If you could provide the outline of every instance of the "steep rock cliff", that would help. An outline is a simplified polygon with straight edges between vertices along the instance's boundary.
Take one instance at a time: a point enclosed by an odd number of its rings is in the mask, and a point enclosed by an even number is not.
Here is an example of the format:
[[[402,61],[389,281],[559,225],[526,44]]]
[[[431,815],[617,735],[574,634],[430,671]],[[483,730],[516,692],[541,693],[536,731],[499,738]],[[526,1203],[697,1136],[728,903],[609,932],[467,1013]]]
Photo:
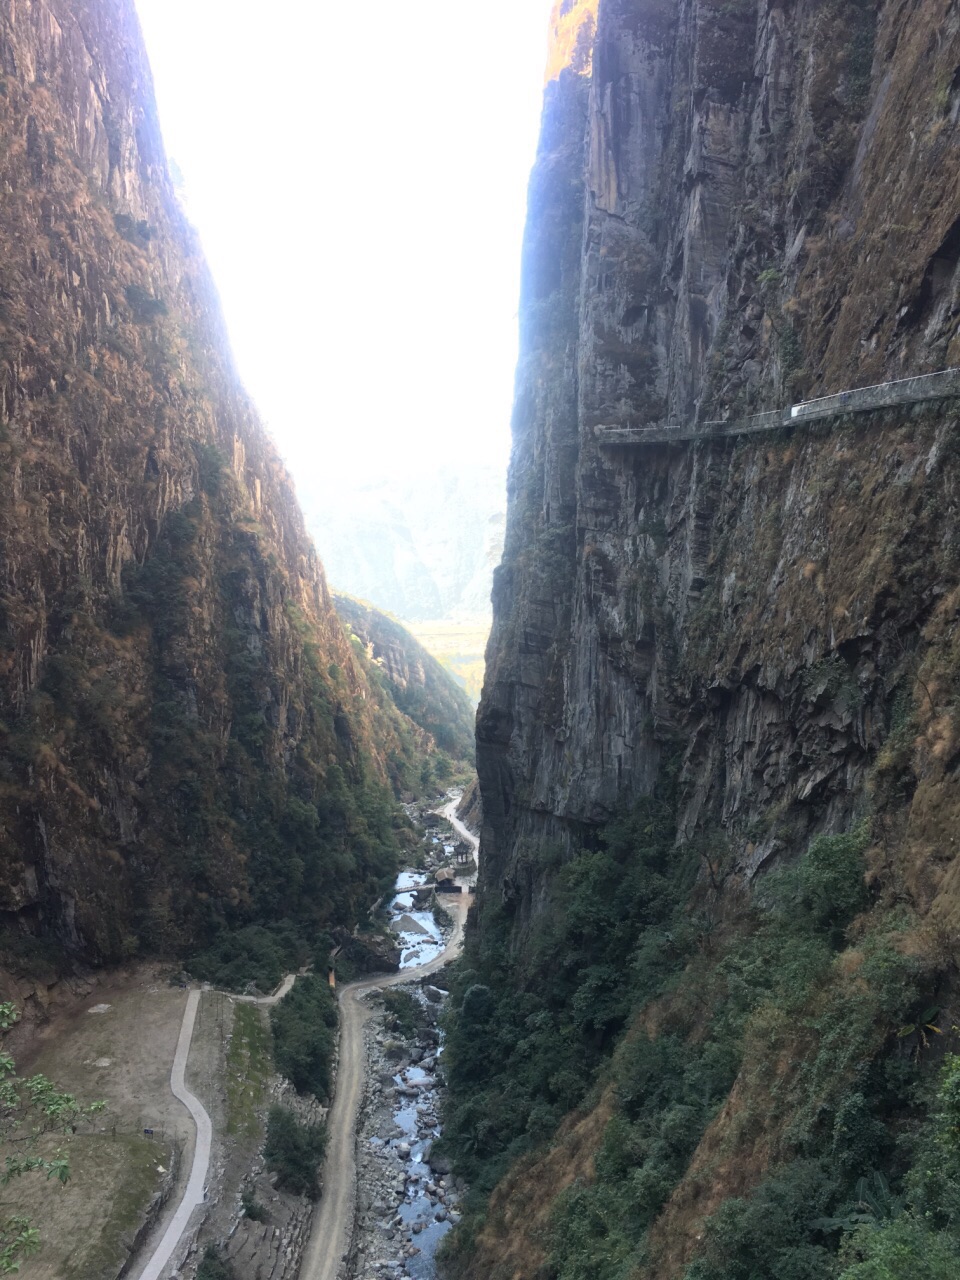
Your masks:
[[[783,6],[612,4],[602,6],[591,77],[566,70],[548,87],[541,150],[531,187],[507,550],[496,583],[496,629],[479,729],[490,847],[509,849],[518,824],[603,820],[623,795],[650,789],[661,741],[704,699],[723,703],[722,719],[749,718],[763,688],[783,701],[790,678],[823,657],[843,653],[854,671],[859,641],[876,648],[875,605],[882,581],[851,600],[856,578],[826,571],[825,550],[838,557],[837,537],[863,548],[865,529],[884,556],[894,551],[866,504],[851,500],[873,462],[870,492],[894,483],[891,515],[903,511],[903,487],[916,470],[883,432],[903,430],[895,418],[776,441],[789,473],[762,492],[770,442],[614,451],[599,448],[592,427],[725,416],[813,395],[943,366],[954,338],[957,256],[949,257],[950,230],[960,205],[950,85],[957,45],[937,6],[798,5],[788,18]],[[842,521],[819,487],[841,449],[855,449],[856,465],[845,469],[852,520]],[[757,779],[741,766],[723,783],[717,811],[748,820]],[[845,139],[831,182],[806,199],[831,128]],[[907,432],[925,466],[939,431],[933,423]],[[943,466],[939,447],[921,485],[931,504]],[[763,576],[755,559],[763,521],[773,525],[761,549],[773,562]],[[707,651],[695,626],[712,610],[704,633],[724,656]],[[742,596],[756,590],[754,617]]]
[[[957,809],[957,667],[952,653],[960,574],[955,530],[958,473],[956,404],[874,414],[757,438],[615,449],[600,447],[595,428],[731,418],[809,397],[958,363],[960,10],[941,0],[799,3],[744,0],[566,0],[556,10],[557,51],[530,193],[506,545],[494,588],[495,620],[478,723],[478,770],[483,802],[481,881],[468,961],[488,996],[463,995],[463,1026],[496,1034],[486,1001],[509,989],[527,1012],[510,1034],[526,1037],[508,1069],[530,1103],[484,1122],[466,1099],[501,1068],[474,1064],[463,1041],[453,1138],[484,1186],[596,1082],[592,1112],[564,1129],[566,1151],[518,1168],[497,1193],[480,1245],[459,1254],[463,1275],[620,1275],[631,1257],[647,1276],[677,1276],[704,1248],[706,1215],[821,1140],[791,1147],[785,1076],[808,1069],[815,1055],[780,1031],[764,1044],[780,1081],[735,1071],[703,1115],[718,1117],[637,1195],[630,1226],[616,1226],[607,1179],[640,1179],[642,1139],[622,1136],[638,1120],[600,1065],[632,1018],[618,1062],[664,1025],[688,1047],[706,1039],[702,995],[711,988],[738,928],[762,937],[765,873],[803,856],[801,878],[822,857],[816,836],[866,842],[872,937],[882,904],[899,901],[911,922],[889,947],[917,962],[913,1000],[934,989],[945,1006],[960,915],[953,827]],[[624,1009],[621,995],[649,965],[637,948],[652,938],[692,979],[686,995]],[[548,1085],[530,1084],[540,1027],[580,1044],[580,1060],[555,1053]],[[875,1012],[864,1064],[889,1053],[898,1014]],[[559,1194],[580,1178],[598,1187],[581,1218]],[[637,903],[617,950],[608,939],[624,894]],[[842,1107],[823,1084],[821,1123],[832,1124]],[[646,849],[642,874],[627,850]]]
[[[291,483],[234,371],[218,304],[199,244],[173,196],[133,0],[12,0],[0,11],[0,466],[0,915],[10,943],[43,933],[94,960],[194,947],[227,921],[349,918],[389,874],[397,838],[391,790],[418,776],[424,738],[367,679],[337,618],[315,550],[305,532]]]

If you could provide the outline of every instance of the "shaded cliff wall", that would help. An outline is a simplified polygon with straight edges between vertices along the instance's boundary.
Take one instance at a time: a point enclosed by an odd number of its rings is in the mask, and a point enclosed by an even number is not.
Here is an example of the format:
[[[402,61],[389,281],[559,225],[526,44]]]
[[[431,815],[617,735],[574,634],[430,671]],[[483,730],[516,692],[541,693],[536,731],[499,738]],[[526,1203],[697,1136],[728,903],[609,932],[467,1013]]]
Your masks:
[[[10,930],[53,933],[94,959],[191,946],[225,921],[284,917],[306,907],[316,918],[348,917],[389,871],[395,839],[388,789],[412,776],[422,736],[365,679],[334,611],[317,555],[305,531],[291,483],[233,368],[218,302],[196,236],[177,205],[168,175],[147,63],[132,0],[11,0],[0,9],[0,463],[0,914]]]
[[[949,412],[927,411],[920,426],[893,412],[862,423],[745,443],[601,451],[591,427],[723,415],[777,405],[784,395],[823,393],[939,366],[953,357],[958,255],[950,256],[950,229],[960,213],[952,78],[957,52],[956,14],[942,24],[941,6],[722,4],[609,3],[601,7],[591,75],[565,70],[547,88],[540,152],[531,185],[506,553],[495,584],[496,620],[478,729],[489,885],[512,884],[511,851],[524,833],[578,830],[607,820],[624,798],[650,791],[664,744],[682,740],[686,753],[683,831],[710,817],[744,833],[779,804],[806,830],[855,808],[864,770],[884,735],[889,684],[951,580],[953,560],[943,517],[952,509]],[[813,669],[839,662],[857,691],[857,712],[828,706]],[[915,484],[915,504],[929,513],[926,553],[917,552],[922,527],[908,503]],[[903,559],[925,570],[905,581]],[[863,572],[870,556],[889,572]]]
[[[717,966],[755,877],[804,854],[817,834],[847,832],[867,816],[871,891],[899,903],[913,923],[895,947],[949,973],[960,917],[952,826],[957,811],[958,675],[953,644],[960,574],[955,528],[958,491],[957,404],[893,411],[747,440],[600,450],[593,428],[736,417],[796,400],[958,363],[960,12],[952,2],[780,3],[775,0],[600,0],[591,57],[561,68],[547,87],[540,149],[531,182],[505,556],[494,582],[495,620],[478,723],[478,770],[483,803],[481,881],[468,958],[485,983],[522,992],[533,1029],[551,936],[591,937],[575,866],[593,850],[615,848],[610,823],[654,791],[670,797],[678,867],[686,856],[700,872],[687,917],[700,930],[687,1007],[669,1026],[688,1047],[702,1042],[705,1013],[695,998]],[[575,1181],[633,1176],[615,1134],[595,1164],[615,1101],[610,1091],[564,1131],[563,1148],[517,1168],[496,1193],[487,1226],[457,1254],[458,1275],[617,1275],[647,1227],[616,1253],[613,1209],[599,1197],[577,1222],[596,1247],[594,1271],[576,1271],[572,1236],[557,1242],[556,1196]],[[806,1046],[781,1035],[756,1044],[775,1077],[761,1084],[745,1069],[685,1174],[630,1206],[651,1227],[648,1275],[679,1275],[702,1246],[704,1217],[728,1196],[749,1193],[784,1154],[786,1076],[816,1052],[813,1022]],[[530,1107],[509,1140],[484,1128],[463,1099],[484,1082],[463,1075],[454,1129],[492,1162],[544,1135]],[[621,848],[618,876],[592,904],[599,918],[630,887]],[[601,989],[609,999],[633,980],[629,945]],[[866,1062],[896,1035],[892,1012],[877,1018]],[[671,1020],[660,1009],[639,1018],[640,1038]],[[582,988],[574,1021],[599,995]],[[673,872],[658,861],[648,881]]]

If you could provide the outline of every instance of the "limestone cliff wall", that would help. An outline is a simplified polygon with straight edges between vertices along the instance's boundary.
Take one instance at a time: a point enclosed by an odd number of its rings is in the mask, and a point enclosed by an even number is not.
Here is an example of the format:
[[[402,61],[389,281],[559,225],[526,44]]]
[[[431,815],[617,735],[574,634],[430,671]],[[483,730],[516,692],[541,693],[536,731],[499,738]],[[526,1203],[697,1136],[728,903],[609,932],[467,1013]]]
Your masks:
[[[846,832],[867,812],[874,843],[866,857],[873,883],[918,914],[918,948],[935,968],[956,952],[960,912],[954,828],[960,806],[960,676],[955,655],[960,559],[955,529],[960,482],[958,402],[902,408],[748,438],[601,449],[594,429],[737,418],[809,397],[957,365],[960,304],[960,11],[955,3],[743,0],[604,0],[578,9],[592,48],[554,61],[530,191],[506,544],[494,588],[495,619],[477,728],[483,816],[480,884],[470,946],[491,983],[490,948],[504,938],[514,960],[502,982],[535,1002],[536,949],[564,909],[559,867],[601,842],[605,825],[669,776],[678,778],[678,844],[704,850],[697,892],[720,933],[764,872],[805,852],[814,834]],[[519,1163],[495,1193],[486,1223],[456,1257],[458,1276],[556,1275],[556,1197],[576,1180],[593,1180],[613,1094],[568,1121],[554,1145]],[[771,1154],[739,1127],[746,1096],[770,1134],[779,1122],[740,1081],[649,1234],[652,1264],[635,1275],[680,1276],[701,1245],[705,1218],[728,1196],[752,1193]],[[657,1015],[636,1012],[635,1035],[655,1034]],[[703,1030],[697,1019],[682,1026],[692,1045]]]
[[[0,14],[0,860],[0,918],[14,933],[53,931],[90,956],[104,958],[189,944],[227,913],[242,916],[270,876],[280,881],[266,914],[283,915],[307,884],[322,913],[363,896],[375,857],[345,853],[336,870],[316,850],[345,843],[379,845],[363,815],[349,818],[349,796],[397,780],[417,736],[367,683],[334,611],[318,557],[304,529],[291,482],[236,375],[218,304],[197,238],[174,199],[157,120],[150,75],[132,0],[4,0]],[[318,802],[336,796],[323,836],[317,836]],[[262,854],[270,840],[279,847],[272,870]]]
[[[527,835],[580,836],[652,786],[665,750],[683,749],[684,835],[711,823],[723,828],[748,876],[778,847],[796,848],[811,831],[846,821],[861,801],[863,777],[887,735],[893,691],[924,656],[958,580],[951,529],[955,484],[953,407],[881,414],[845,425],[751,440],[602,451],[592,428],[730,416],[956,362],[960,198],[956,144],[960,39],[956,7],[936,4],[760,4],[607,0],[599,6],[592,61],[562,70],[547,88],[540,150],[531,185],[506,553],[495,584],[496,619],[478,728],[487,893],[515,895],[521,918],[536,910],[548,887],[517,853]]]

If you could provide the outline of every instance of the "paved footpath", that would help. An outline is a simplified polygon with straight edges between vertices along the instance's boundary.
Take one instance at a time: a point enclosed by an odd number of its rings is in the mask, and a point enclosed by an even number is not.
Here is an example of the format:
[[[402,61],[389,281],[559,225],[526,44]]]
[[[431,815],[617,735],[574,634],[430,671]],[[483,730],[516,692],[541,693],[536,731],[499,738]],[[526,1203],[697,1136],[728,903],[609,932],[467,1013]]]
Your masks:
[[[210,1118],[202,1104],[186,1086],[185,1075],[202,990],[191,989],[188,996],[170,1079],[173,1095],[185,1105],[194,1122],[196,1133],[190,1176],[182,1199],[154,1251],[137,1276],[137,1280],[159,1280],[187,1229],[195,1209],[204,1203],[212,1143],[212,1126]],[[263,997],[231,996],[235,1001],[269,1007],[276,1004],[290,991],[298,975],[288,973],[280,986],[272,995]]]
[[[139,1275],[139,1280],[158,1280],[177,1247],[195,1209],[203,1203],[212,1143],[212,1127],[209,1115],[201,1103],[186,1086],[185,1074],[201,992],[195,989],[189,992],[171,1075],[171,1088],[176,1098],[186,1106],[196,1126],[196,1138],[191,1173],[182,1200],[154,1252]]]

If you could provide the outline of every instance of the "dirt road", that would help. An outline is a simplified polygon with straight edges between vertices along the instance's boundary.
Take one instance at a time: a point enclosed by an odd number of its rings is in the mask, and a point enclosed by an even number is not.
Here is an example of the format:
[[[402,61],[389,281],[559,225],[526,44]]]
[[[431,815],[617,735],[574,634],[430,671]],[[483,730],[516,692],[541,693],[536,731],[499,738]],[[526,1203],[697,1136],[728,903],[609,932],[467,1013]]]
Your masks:
[[[479,850],[479,839],[471,833],[468,829],[456,816],[456,811],[460,800],[454,799],[440,811],[445,819],[450,823],[457,833],[471,845],[476,856]]]
[[[247,1003],[265,1007],[271,1007],[279,1002],[287,995],[294,985],[299,974],[292,973],[285,976],[281,984],[272,995],[259,997],[244,995],[231,997],[236,1003]]]
[[[384,977],[356,982],[343,988],[340,995],[340,1055],[335,1096],[328,1118],[328,1144],[323,1177],[323,1196],[317,1209],[312,1232],[300,1267],[299,1280],[336,1280],[350,1243],[356,1201],[356,1120],[366,1076],[363,1026],[373,1013],[363,998],[373,990],[408,982],[437,971],[459,955],[470,898],[464,894],[446,904],[456,915],[455,928],[443,953],[422,966]]]

